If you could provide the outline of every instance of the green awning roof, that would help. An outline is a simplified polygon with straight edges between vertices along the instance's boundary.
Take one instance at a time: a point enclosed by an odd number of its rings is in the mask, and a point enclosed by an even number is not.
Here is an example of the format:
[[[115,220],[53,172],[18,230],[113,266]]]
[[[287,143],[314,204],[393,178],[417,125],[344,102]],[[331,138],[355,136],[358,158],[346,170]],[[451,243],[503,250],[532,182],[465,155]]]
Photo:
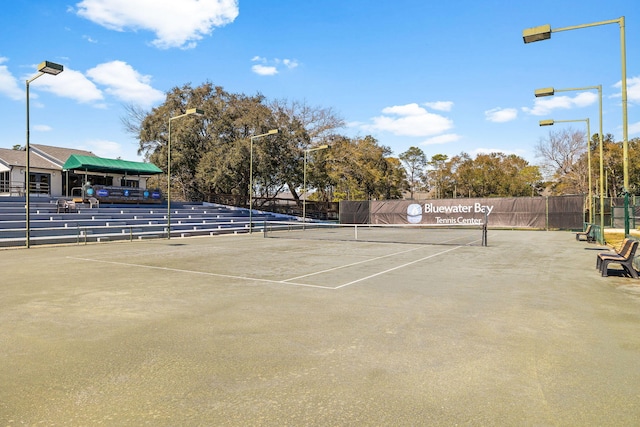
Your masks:
[[[155,165],[151,163],[138,162],[103,158],[92,156],[77,155],[73,153],[67,160],[63,166],[63,170],[78,170],[90,172],[116,173],[120,173],[132,175],[151,175],[163,173],[163,171]]]

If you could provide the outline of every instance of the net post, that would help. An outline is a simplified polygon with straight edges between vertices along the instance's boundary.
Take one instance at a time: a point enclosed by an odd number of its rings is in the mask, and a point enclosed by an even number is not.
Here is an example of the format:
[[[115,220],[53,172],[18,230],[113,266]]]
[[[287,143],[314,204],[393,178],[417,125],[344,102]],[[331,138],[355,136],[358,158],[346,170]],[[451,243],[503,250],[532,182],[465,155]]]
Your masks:
[[[482,229],[482,246],[488,246],[487,237],[488,217],[488,213],[485,209],[484,215],[485,213],[485,216]]]
[[[267,222],[265,219],[263,222],[263,238],[267,238]]]

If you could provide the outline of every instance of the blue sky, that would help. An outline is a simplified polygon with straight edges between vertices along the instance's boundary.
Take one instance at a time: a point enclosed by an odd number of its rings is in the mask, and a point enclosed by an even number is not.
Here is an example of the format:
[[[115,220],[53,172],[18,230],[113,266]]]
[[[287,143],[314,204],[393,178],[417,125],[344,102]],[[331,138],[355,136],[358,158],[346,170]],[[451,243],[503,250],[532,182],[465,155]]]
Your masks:
[[[163,102],[165,93],[173,87],[209,81],[234,93],[263,94],[270,99],[289,99],[331,109],[349,124],[340,132],[349,136],[372,135],[398,155],[414,145],[431,155],[499,151],[518,154],[535,164],[534,145],[561,126],[583,130],[584,123],[556,124],[553,128],[537,126],[540,119],[571,120],[590,118],[592,134],[598,130],[598,91],[563,92],[547,98],[534,98],[535,88],[575,88],[603,85],[603,130],[622,140],[620,27],[616,24],[555,33],[550,40],[524,45],[521,30],[544,24],[559,28],[626,17],[629,138],[640,137],[640,8],[635,0],[448,0],[70,0],[13,0],[4,2],[0,19],[0,122],[3,148],[25,143],[25,80],[36,74],[37,64],[45,60],[63,64],[66,70],[58,76],[43,75],[31,84],[31,143],[82,148],[104,157],[138,160],[136,140],[121,125],[125,105],[134,104],[149,110]]]

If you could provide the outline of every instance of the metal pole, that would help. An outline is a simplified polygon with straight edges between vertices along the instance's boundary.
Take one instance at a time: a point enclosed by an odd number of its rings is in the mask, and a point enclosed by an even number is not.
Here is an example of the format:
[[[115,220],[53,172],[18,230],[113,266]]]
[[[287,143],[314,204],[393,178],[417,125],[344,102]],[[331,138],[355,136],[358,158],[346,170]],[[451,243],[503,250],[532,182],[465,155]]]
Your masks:
[[[253,183],[253,143],[254,137],[250,137],[250,169],[249,192],[249,233],[252,234],[252,205]]]
[[[622,93],[623,137],[623,174],[625,198],[625,237],[629,236],[629,208],[628,204],[629,200],[628,196],[629,190],[629,165],[628,142],[627,88],[626,69],[626,53],[625,30],[625,20],[624,16],[619,19],[621,47],[621,66],[622,72],[621,89]]]
[[[599,158],[600,176],[600,239],[599,244],[605,244],[604,233],[604,197],[605,192],[604,183],[604,169],[603,146],[603,141],[602,98],[602,85],[598,85],[599,101],[599,152],[600,160]]]
[[[306,223],[306,199],[307,195],[306,178],[306,172],[307,158],[308,150],[305,150],[304,155],[303,177],[303,193],[304,191],[303,198],[303,223]]]
[[[26,144],[25,148],[26,152],[25,184],[25,195],[26,199],[25,204],[26,215],[25,217],[26,239],[25,244],[26,248],[30,248],[30,175],[30,113],[29,92],[30,82],[41,75],[43,74],[41,73],[31,79],[26,81]]]
[[[249,192],[249,233],[252,234],[252,210],[253,202],[252,204],[253,194],[253,143],[254,139],[259,139],[257,138],[279,133],[278,129],[272,129],[266,133],[255,135],[250,138],[250,169]]]
[[[168,148],[167,159],[167,239],[170,239],[171,235],[171,181],[171,119],[170,117],[169,122]]]
[[[589,222],[593,223],[594,216],[593,209],[592,187],[591,158],[591,139],[590,126],[590,122],[589,118],[586,119],[587,125],[587,144],[588,166],[588,183],[589,213]]]
[[[306,177],[307,157],[308,153],[315,151],[327,149],[329,148],[329,145],[321,145],[314,148],[304,150],[304,155],[303,178],[303,189],[304,193],[303,202],[303,228],[306,221],[306,202],[307,194]]]
[[[29,96],[30,83],[44,74],[50,74],[55,76],[63,71],[63,67],[64,66],[46,61],[38,65],[38,73],[30,79],[26,80],[26,144],[25,148],[26,154],[25,181],[25,219],[26,237],[25,242],[26,248],[30,248],[30,110],[29,112],[30,104]]]
[[[168,125],[169,129],[168,141],[167,166],[167,239],[170,239],[171,235],[171,121],[176,119],[190,115],[196,115],[200,116],[204,115],[204,110],[196,108],[190,108],[192,109],[187,109],[185,113],[174,117],[170,117],[168,121]]]

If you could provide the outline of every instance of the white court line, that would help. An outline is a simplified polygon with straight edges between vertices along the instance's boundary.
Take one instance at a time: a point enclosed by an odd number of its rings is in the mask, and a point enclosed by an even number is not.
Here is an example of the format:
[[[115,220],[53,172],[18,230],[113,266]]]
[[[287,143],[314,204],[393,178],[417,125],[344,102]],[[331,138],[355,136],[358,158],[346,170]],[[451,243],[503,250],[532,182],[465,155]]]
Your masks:
[[[180,269],[156,266],[152,266],[137,264],[77,257],[66,257],[69,259],[107,264],[126,266],[167,271],[200,275],[205,276],[227,278],[237,280],[244,280],[277,284],[284,284],[294,286],[307,287],[323,289],[335,290],[349,286],[387,273],[452,251],[465,246],[458,246],[443,251],[376,273],[335,287],[291,282],[294,278],[283,280],[275,280],[229,275],[191,270]],[[387,257],[395,254],[383,256],[370,259],[371,260],[354,263],[349,265],[354,265]],[[413,249],[396,253],[399,254],[409,252],[420,248]],[[326,270],[324,271],[330,271],[345,267],[344,266]],[[299,278],[308,276],[321,273],[317,272],[304,276],[299,276]]]
[[[336,287],[333,289],[338,289],[349,286],[356,283],[396,270],[425,260],[457,249],[464,246],[459,246],[434,254],[427,256],[423,258],[400,265],[371,275],[363,278],[352,281]]]
[[[390,254],[372,258],[336,267],[315,272],[283,280],[283,282],[287,282],[293,280],[320,274],[337,270],[361,264],[375,261],[381,259],[418,250],[423,248],[421,247],[411,249]]]
[[[192,274],[215,277],[219,277],[240,280],[244,280],[279,284],[326,289],[335,289],[337,288],[327,286],[306,284],[302,283],[287,282],[279,280],[273,280],[256,278],[240,276],[228,275],[216,273],[203,272],[192,270],[179,269],[173,268],[136,264],[120,262],[76,257],[67,257],[67,258],[81,261],[98,262],[100,263],[151,269],[176,272]]]

